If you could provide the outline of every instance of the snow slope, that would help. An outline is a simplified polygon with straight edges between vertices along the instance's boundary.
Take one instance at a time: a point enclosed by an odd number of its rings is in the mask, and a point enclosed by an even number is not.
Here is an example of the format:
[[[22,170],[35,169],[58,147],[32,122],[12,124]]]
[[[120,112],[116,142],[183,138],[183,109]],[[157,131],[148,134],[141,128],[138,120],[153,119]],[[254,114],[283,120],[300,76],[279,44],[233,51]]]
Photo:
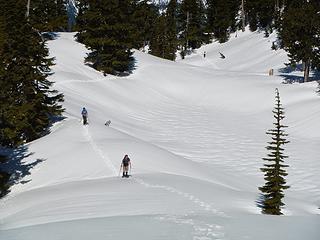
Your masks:
[[[284,80],[278,73],[274,76],[266,75],[270,68],[281,69],[287,59],[284,52],[269,49],[274,36],[263,38],[263,34],[244,32],[222,45],[215,43],[203,47],[187,58],[173,63],[135,50],[136,67],[132,75],[125,77],[104,76],[82,63],[87,51],[84,46],[74,41],[72,33],[60,33],[58,39],[48,43],[52,56],[57,57],[52,78],[56,83],[54,87],[65,94],[66,119],[54,125],[50,134],[29,144],[28,151],[33,154],[25,159],[26,164],[41,160],[21,182],[13,187],[11,193],[0,201],[0,240],[53,239],[164,239],[289,239],[318,239],[320,235],[319,224],[320,189],[319,168],[320,123],[319,96],[315,94],[316,83],[300,84],[280,84]],[[291,188],[286,191],[284,216],[263,216],[256,204],[259,199],[258,187],[263,184],[263,177],[259,169],[264,162],[260,159],[267,154],[265,147],[269,139],[264,132],[272,126],[272,113],[275,88],[279,88],[286,115],[290,143],[285,150],[289,156],[288,183]],[[132,178],[124,179],[118,177],[120,163],[125,153],[132,159]],[[82,126],[79,112],[84,105],[89,111],[89,126]],[[103,125],[109,118],[112,122],[110,128]],[[219,58],[219,51],[226,55],[225,59]],[[201,57],[204,50],[208,53],[206,58]]]

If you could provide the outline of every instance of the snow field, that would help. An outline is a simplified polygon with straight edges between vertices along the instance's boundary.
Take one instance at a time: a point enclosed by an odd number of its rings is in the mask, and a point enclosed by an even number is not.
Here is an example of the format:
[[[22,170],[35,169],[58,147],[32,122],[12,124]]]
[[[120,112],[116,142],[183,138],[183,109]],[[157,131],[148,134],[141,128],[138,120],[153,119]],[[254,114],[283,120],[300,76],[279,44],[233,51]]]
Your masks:
[[[54,87],[65,94],[65,119],[53,126],[51,134],[28,144],[29,152],[33,154],[25,159],[26,164],[42,159],[23,180],[12,188],[12,192],[0,202],[0,240],[53,239],[133,239],[191,239],[195,240],[224,239],[318,239],[320,233],[318,229],[320,196],[319,162],[320,126],[319,96],[315,94],[316,84],[280,84],[283,80],[279,72],[287,58],[283,51],[271,51],[270,46],[275,37],[263,38],[262,34],[244,32],[222,45],[215,43],[203,47],[187,58],[173,63],[135,50],[136,68],[131,76],[125,77],[104,76],[82,63],[87,50],[73,39],[74,33],[59,33],[58,39],[48,42],[51,54],[57,58],[52,80],[56,82]],[[289,156],[288,184],[292,187],[286,191],[284,216],[278,217],[261,215],[256,203],[259,198],[258,187],[263,184],[263,177],[259,169],[267,152],[265,148],[269,139],[265,131],[272,127],[272,113],[275,88],[279,88],[282,102],[285,109],[290,143],[286,147],[286,152]],[[124,179],[118,177],[121,160],[126,153],[132,160],[132,178]],[[80,111],[84,105],[89,111],[89,126],[81,125]],[[275,68],[276,76],[267,76],[267,70]],[[110,128],[103,125],[107,120],[111,120]],[[219,58],[219,51],[226,55],[226,59]],[[208,53],[205,59],[201,56],[204,50]]]

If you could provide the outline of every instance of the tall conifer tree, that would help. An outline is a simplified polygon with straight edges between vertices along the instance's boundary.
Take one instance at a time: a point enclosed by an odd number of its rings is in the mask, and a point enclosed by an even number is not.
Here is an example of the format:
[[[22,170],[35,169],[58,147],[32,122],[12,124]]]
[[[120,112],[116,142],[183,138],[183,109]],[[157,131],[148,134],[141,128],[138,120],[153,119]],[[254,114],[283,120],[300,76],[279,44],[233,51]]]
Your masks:
[[[167,6],[166,12],[162,14],[156,19],[150,44],[150,53],[153,55],[170,60],[175,60],[178,43],[177,32],[177,0],[171,0]]]
[[[149,3],[149,1],[145,0],[143,1],[136,0],[132,1],[132,7],[131,22],[133,26],[132,37],[133,42],[133,46],[138,49],[143,47],[143,48],[148,44],[151,39],[152,35],[155,25],[155,19],[157,19],[158,15],[158,9],[153,3]]]
[[[50,67],[52,64],[52,59],[48,58],[48,50],[40,35],[31,25],[27,20],[24,14],[26,7],[25,1],[21,0],[10,0],[0,3],[0,12],[4,20],[4,30],[7,34],[1,50],[0,73],[1,86],[0,87],[0,100],[1,104],[0,111],[0,145],[7,146],[16,146],[26,141],[30,141],[42,136],[49,126],[51,116],[61,114],[62,110],[59,104],[63,96],[50,88],[52,83],[46,79],[51,74]]]
[[[283,169],[289,166],[284,164],[284,159],[289,157],[283,154],[283,146],[289,142],[284,138],[288,135],[283,130],[286,126],[281,123],[284,118],[284,110],[280,102],[280,97],[278,89],[276,89],[276,102],[275,107],[273,111],[275,121],[274,124],[275,128],[267,131],[267,134],[270,135],[272,140],[266,148],[270,151],[266,158],[262,158],[266,162],[261,170],[264,174],[265,184],[264,186],[259,188],[263,195],[262,206],[262,212],[266,214],[277,215],[281,215],[281,207],[285,204],[281,201],[284,196],[283,191],[284,190],[290,187],[286,185],[285,175],[286,177],[288,173]]]
[[[101,1],[93,0],[89,0],[89,4],[88,8],[84,13],[81,20],[85,23],[79,32],[78,36],[91,51],[86,58],[86,62],[92,65],[92,67],[104,73],[118,74],[129,70],[132,59],[131,55],[132,55],[131,49],[133,41],[131,38],[132,36],[132,26],[130,22],[131,6],[129,0],[120,1],[116,0]]]
[[[208,17],[207,24],[207,28],[209,32],[213,33],[214,38],[221,42],[226,42],[229,38],[231,30],[235,30],[236,21],[236,17],[239,10],[240,5],[238,0],[207,0],[207,13]]]
[[[67,0],[30,0],[30,9],[29,20],[32,25],[40,32],[49,31],[63,31],[67,29],[68,23],[68,19],[66,7],[67,3]]]
[[[245,2],[245,6],[247,10],[248,20],[250,28],[250,30],[255,31],[258,29],[263,30],[265,31],[266,35],[268,35],[272,32],[274,24],[278,14],[279,10],[278,6],[280,6],[280,0],[246,0]]]
[[[320,2],[316,0],[292,0],[284,12],[280,30],[280,39],[283,41],[284,49],[289,52],[289,57],[292,64],[294,65],[302,61],[304,66],[304,82],[309,81],[309,76],[310,68],[315,68],[320,69]]]
[[[159,57],[164,58],[166,57],[166,53],[168,46],[167,31],[166,18],[164,14],[162,14],[156,19],[154,28],[153,35],[150,42],[150,52],[151,54]]]
[[[204,14],[205,14],[202,0],[182,0],[180,5],[179,18],[179,39],[182,46],[182,51],[185,52],[189,49],[200,48],[201,44],[205,42],[206,37],[204,33],[205,29]]]
[[[178,7],[177,0],[170,0],[167,7],[166,16],[167,34],[168,48],[166,56],[167,59],[171,60],[175,60],[178,43],[177,34],[178,36],[177,25]]]

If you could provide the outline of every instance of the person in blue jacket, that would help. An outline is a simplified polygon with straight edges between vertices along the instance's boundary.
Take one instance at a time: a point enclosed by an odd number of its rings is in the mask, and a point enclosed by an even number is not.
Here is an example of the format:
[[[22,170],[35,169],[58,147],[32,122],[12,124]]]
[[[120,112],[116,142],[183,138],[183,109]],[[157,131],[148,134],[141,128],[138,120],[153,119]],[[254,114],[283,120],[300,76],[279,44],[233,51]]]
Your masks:
[[[88,123],[88,113],[85,107],[84,106],[81,113],[83,120],[83,125],[89,124]]]

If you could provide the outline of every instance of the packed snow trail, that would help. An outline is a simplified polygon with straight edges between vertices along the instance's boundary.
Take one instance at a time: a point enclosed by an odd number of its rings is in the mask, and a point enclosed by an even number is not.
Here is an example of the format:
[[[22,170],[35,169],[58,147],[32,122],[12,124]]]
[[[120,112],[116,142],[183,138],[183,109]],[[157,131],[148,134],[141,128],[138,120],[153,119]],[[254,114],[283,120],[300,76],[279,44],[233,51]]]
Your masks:
[[[108,156],[106,156],[106,153],[105,153],[97,146],[93,140],[91,135],[89,131],[89,126],[87,125],[85,126],[83,126],[84,131],[84,135],[85,137],[89,142],[93,149],[104,161],[109,169],[113,172],[114,176],[117,176],[117,171],[115,167],[111,161],[110,160]]]

